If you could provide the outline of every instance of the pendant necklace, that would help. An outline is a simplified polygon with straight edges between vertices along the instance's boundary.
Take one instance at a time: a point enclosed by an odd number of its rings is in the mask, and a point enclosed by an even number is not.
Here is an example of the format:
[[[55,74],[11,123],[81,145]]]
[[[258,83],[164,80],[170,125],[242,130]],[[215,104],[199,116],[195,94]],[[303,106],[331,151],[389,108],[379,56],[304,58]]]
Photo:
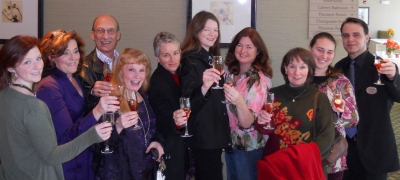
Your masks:
[[[30,92],[36,97],[36,93],[30,88],[22,84],[17,84],[11,83],[11,85],[18,87],[23,88],[29,91]]]
[[[295,102],[296,97],[297,98],[305,92],[306,92],[306,91],[308,88],[310,86],[307,86],[307,88],[305,88],[303,92],[302,92],[298,95],[294,97],[292,96],[294,95],[289,94],[291,95],[293,99],[292,98],[292,102]]]
[[[143,129],[142,127],[143,131],[143,135],[145,140],[145,147],[147,147],[147,134],[149,133],[150,125],[150,120],[148,111],[146,103],[144,99],[143,98],[143,102],[146,110],[148,121],[148,125],[147,132],[146,132],[144,127],[145,127],[140,117],[137,119],[141,122]]]

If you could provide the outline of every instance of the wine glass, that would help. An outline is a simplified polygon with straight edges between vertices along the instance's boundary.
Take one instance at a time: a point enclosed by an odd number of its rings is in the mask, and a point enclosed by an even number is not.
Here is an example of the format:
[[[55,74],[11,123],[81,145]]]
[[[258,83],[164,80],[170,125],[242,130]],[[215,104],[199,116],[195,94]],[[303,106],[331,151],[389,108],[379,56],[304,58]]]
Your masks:
[[[227,74],[225,77],[225,84],[226,84],[232,87],[234,82],[234,74]],[[223,100],[222,103],[227,104],[232,104],[227,100]]]
[[[222,72],[223,64],[222,60],[222,56],[213,56],[212,62],[213,66],[213,68],[217,69],[220,73]],[[223,89],[223,87],[220,87],[218,82],[215,87],[212,87],[212,89]]]
[[[103,65],[103,72],[104,78],[106,82],[110,82],[112,78],[113,62],[104,62]]]
[[[128,104],[131,111],[137,111],[138,109],[138,105],[136,93],[135,91],[130,91],[126,90],[125,92]],[[132,126],[132,130],[137,130],[143,128],[140,125],[136,124]]]
[[[107,112],[103,114],[102,117],[103,122],[110,122],[113,126],[115,122],[114,116],[114,112]],[[105,145],[104,149],[101,150],[101,153],[104,154],[109,154],[114,152],[112,151],[114,151],[112,147],[108,145],[109,139],[105,141]]]
[[[376,54],[375,57],[374,64],[377,70],[379,71],[381,67],[381,66],[383,63],[382,59],[383,61],[383,59]],[[381,82],[380,78],[380,74],[378,71],[378,78],[377,82],[373,83],[376,85],[383,85],[385,84]]]
[[[270,115],[271,113],[271,121],[272,121],[273,104],[274,98],[274,93],[270,92],[269,92],[266,94],[267,98],[266,96],[264,107],[265,111],[269,113]],[[271,126],[271,122],[270,121],[266,126],[262,127],[267,130],[271,130],[275,129],[275,128]]]
[[[115,89],[111,91],[110,96],[114,96],[117,97],[117,101],[119,101],[119,104],[115,104],[117,107],[121,102],[122,95],[124,91],[124,86],[120,85],[117,85],[113,88]]]
[[[187,120],[188,121],[189,121],[190,113],[191,113],[190,104],[190,98],[188,97],[181,97],[180,100],[180,108],[183,109],[186,114]],[[180,137],[191,137],[193,136],[188,133],[188,125],[186,122],[185,134]]]
[[[343,105],[341,91],[340,93],[340,88],[336,87],[336,88],[334,92],[334,106],[337,108],[339,108]],[[340,112],[336,112],[338,119],[337,123],[339,123],[341,121]]]

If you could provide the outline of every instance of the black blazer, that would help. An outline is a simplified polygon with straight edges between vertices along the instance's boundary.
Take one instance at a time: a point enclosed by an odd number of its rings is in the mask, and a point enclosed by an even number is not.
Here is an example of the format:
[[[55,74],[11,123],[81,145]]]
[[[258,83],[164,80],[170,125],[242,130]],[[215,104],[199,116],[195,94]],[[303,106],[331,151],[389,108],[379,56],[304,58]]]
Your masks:
[[[157,131],[163,135],[165,140],[164,149],[165,157],[169,157],[166,163],[167,167],[164,173],[168,179],[184,180],[185,170],[185,155],[187,155],[186,150],[184,143],[185,138],[181,137],[182,132],[177,130],[173,117],[173,112],[180,109],[179,100],[181,93],[180,88],[176,82],[173,79],[169,73],[162,65],[158,64],[158,66],[151,76],[149,89],[147,92],[149,97],[149,101],[152,108],[156,116]]]
[[[203,72],[207,69],[212,67],[208,62],[209,54],[203,47],[200,52],[187,52],[183,54],[181,62],[182,70],[180,74],[182,94],[184,96],[190,96],[191,108],[191,115],[188,123],[189,125],[189,133],[193,134],[193,137],[189,138],[189,142],[194,148],[203,149],[214,149],[225,148],[231,145],[230,129],[226,105],[220,102],[225,99],[223,90],[219,89],[209,89],[204,97],[201,91]],[[221,87],[223,84],[223,78],[221,78],[220,85]]]
[[[355,95],[360,119],[358,125],[357,139],[356,143],[359,156],[364,166],[369,172],[376,173],[384,173],[399,170],[399,161],[395,138],[390,117],[390,111],[394,102],[400,102],[400,77],[396,66],[396,74],[393,80],[391,82],[385,75],[381,75],[381,81],[386,85],[374,85],[378,77],[377,74],[378,73],[374,65],[374,56],[367,51],[358,57],[357,61],[364,61],[364,63],[357,74],[355,81]],[[335,68],[342,69],[345,75],[349,78],[349,73],[350,57],[346,57],[335,64]],[[376,94],[368,94],[366,90],[369,87],[374,87],[378,90]],[[360,59],[359,57],[365,57],[365,59]]]

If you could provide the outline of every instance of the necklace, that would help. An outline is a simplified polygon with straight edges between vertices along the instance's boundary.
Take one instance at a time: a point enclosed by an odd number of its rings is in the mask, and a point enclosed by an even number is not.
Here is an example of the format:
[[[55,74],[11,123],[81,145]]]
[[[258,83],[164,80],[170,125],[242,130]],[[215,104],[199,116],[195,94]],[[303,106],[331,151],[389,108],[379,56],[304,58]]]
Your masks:
[[[24,88],[25,89],[32,93],[36,98],[36,94],[33,90],[26,86],[22,84],[17,84],[11,83],[11,85],[18,87]]]
[[[291,95],[293,99],[292,98],[292,102],[295,102],[296,97],[297,98],[305,92],[306,92],[307,89],[308,89],[309,85],[306,87],[308,88],[303,89],[305,90],[298,95],[294,97]]]
[[[143,131],[143,135],[145,140],[145,147],[147,147],[147,134],[149,133],[150,125],[150,120],[148,111],[146,103],[144,99],[142,97],[144,105],[146,110],[148,121],[148,125],[147,132],[145,131],[145,127],[140,117],[137,119],[141,122],[143,129],[142,127]]]

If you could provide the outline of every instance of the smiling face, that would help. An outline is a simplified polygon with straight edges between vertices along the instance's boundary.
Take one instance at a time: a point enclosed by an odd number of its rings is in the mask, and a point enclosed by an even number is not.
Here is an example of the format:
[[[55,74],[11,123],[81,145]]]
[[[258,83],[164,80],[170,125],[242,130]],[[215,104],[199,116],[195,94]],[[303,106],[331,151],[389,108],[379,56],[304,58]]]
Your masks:
[[[343,45],[345,49],[348,53],[351,58],[353,59],[357,57],[361,54],[366,51],[366,43],[368,42],[369,38],[369,34],[365,34],[364,31],[363,27],[359,24],[353,23],[348,23],[343,26],[342,33],[342,39]]]
[[[307,79],[308,71],[308,67],[301,59],[295,58],[285,67],[290,86],[292,87],[296,87],[303,86],[305,83]]]
[[[243,37],[242,37],[237,45],[236,44],[235,51],[235,56],[238,61],[239,61],[240,65],[244,71],[247,71],[256,58],[258,49],[255,46],[251,40],[250,37],[246,36],[245,36]]]
[[[209,51],[209,48],[213,46],[215,43],[219,35],[218,30],[218,25],[216,21],[209,19],[208,19],[203,29],[198,33],[198,37],[201,44],[203,48]]]
[[[114,50],[116,46],[117,42],[120,38],[121,34],[119,30],[117,28],[117,23],[114,18],[108,15],[104,15],[97,18],[93,25],[93,30],[91,33],[91,37],[95,42],[97,50],[98,49],[103,53],[109,57],[113,59],[114,59]],[[111,32],[116,32],[112,34],[108,33]],[[103,32],[102,34],[102,30],[106,30]]]
[[[41,80],[41,76],[44,64],[42,60],[40,50],[36,47],[35,47],[28,51],[28,52],[24,58],[23,59],[23,60],[16,64],[15,68],[8,68],[8,71],[13,72],[17,73],[16,74],[17,79],[13,81],[12,79],[13,83],[22,84],[29,87],[32,87],[32,84]]]
[[[160,47],[160,53],[159,57],[156,57],[156,60],[168,71],[172,74],[176,74],[175,73],[180,64],[181,51],[179,48],[178,44],[174,43],[166,43]]]
[[[61,70],[63,72],[67,74],[67,76],[70,76],[77,71],[78,63],[79,65],[80,55],[76,40],[72,39],[68,41],[68,46],[62,55],[56,58],[52,59],[55,63],[57,68]],[[51,59],[51,57],[48,58]]]
[[[122,68],[122,80],[124,84],[125,88],[131,91],[138,91],[141,87],[146,77],[146,69],[145,65],[141,64],[124,64]]]
[[[335,44],[330,40],[326,38],[318,38],[312,48],[311,46],[309,49],[315,60],[316,64],[316,72],[315,72],[317,75],[317,72],[325,73],[328,68],[328,67],[332,62],[334,57],[335,49]],[[320,75],[324,75],[326,74],[322,74]]]

